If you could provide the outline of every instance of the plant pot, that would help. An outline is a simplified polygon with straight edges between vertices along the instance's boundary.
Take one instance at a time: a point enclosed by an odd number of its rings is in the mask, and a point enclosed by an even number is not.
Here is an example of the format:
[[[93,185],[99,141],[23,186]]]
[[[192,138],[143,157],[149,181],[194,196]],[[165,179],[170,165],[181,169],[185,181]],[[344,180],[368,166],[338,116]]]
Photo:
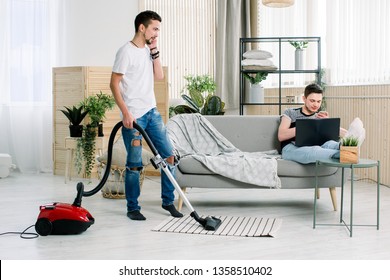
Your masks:
[[[261,84],[250,84],[249,97],[249,103],[264,103],[264,89]]]
[[[304,70],[304,50],[302,49],[296,49],[295,54],[295,70]]]
[[[359,159],[359,147],[357,146],[340,146],[340,163],[354,163],[352,164],[358,163]]]
[[[82,125],[69,125],[70,135],[72,137],[82,137],[83,127]]]
[[[99,123],[98,128],[98,137],[103,137],[104,136],[103,129],[103,123]]]

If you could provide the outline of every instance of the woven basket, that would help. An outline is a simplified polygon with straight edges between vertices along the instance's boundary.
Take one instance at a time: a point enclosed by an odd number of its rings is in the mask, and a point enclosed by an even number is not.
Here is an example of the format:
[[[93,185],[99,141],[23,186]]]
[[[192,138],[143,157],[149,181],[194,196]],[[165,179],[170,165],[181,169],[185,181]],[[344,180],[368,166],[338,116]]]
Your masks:
[[[102,194],[104,198],[117,199],[124,199],[125,197],[124,179],[126,168],[124,167],[120,167],[112,165],[110,169],[110,173],[104,186],[102,189]],[[99,180],[103,177],[105,170],[106,165],[103,163],[98,163],[98,170]],[[145,168],[143,167],[140,172],[140,188],[142,188],[143,183],[145,176]]]

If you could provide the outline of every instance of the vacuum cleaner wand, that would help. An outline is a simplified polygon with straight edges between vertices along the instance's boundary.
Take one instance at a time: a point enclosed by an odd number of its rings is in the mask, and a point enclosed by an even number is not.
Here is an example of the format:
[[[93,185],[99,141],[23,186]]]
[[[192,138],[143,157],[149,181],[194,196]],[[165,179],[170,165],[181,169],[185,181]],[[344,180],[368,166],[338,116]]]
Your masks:
[[[199,223],[207,230],[213,230],[213,231],[217,230],[221,223],[220,219],[213,216],[204,218],[201,218],[194,209],[182,190],[169,170],[167,164],[164,159],[161,158],[149,137],[145,132],[138,124],[134,122],[133,127],[139,131],[144,138],[151,150],[155,157],[151,161],[154,167],[157,169],[161,166],[162,171],[166,174],[171,183],[172,183],[182,199],[191,212],[190,216],[192,217]]]

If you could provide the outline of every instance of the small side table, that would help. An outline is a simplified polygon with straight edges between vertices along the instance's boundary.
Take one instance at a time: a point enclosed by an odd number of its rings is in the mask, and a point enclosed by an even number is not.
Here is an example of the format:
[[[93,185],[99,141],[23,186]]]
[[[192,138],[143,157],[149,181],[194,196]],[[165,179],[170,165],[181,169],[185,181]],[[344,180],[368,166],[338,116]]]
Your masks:
[[[77,147],[77,138],[75,137],[66,137],[65,140],[65,147],[67,151],[66,157],[65,176],[65,182],[66,184],[68,180],[70,181],[71,179],[73,163],[73,157],[74,151]],[[96,137],[95,147],[99,154],[101,156],[102,152],[104,145],[104,137]]]
[[[379,214],[380,192],[380,162],[378,161],[367,159],[359,159],[359,162],[355,164],[347,163],[340,163],[338,159],[331,159],[327,160],[316,161],[316,165],[315,192],[314,197],[314,205],[313,226],[314,229],[318,225],[340,225],[346,227],[350,233],[350,237],[352,237],[353,223],[353,202],[354,184],[353,177],[355,168],[366,168],[377,167],[377,218],[376,225],[354,225],[357,226],[376,226],[377,230],[379,230]],[[318,183],[317,168],[321,165],[342,168],[341,189],[341,201],[340,220],[340,224],[320,224],[316,223],[316,202],[317,200],[316,196],[318,189]],[[344,168],[351,168],[351,189],[350,216],[350,220],[348,225],[343,218],[344,181]]]

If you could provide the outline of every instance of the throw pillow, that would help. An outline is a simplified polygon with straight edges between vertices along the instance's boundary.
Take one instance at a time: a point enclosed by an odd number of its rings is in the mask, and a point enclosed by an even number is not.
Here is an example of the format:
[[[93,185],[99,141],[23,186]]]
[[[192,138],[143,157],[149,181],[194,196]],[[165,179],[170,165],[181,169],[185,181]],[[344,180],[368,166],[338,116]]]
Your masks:
[[[263,59],[272,58],[273,56],[270,52],[262,50],[248,50],[250,51],[246,51],[243,55],[244,58],[251,59]]]

